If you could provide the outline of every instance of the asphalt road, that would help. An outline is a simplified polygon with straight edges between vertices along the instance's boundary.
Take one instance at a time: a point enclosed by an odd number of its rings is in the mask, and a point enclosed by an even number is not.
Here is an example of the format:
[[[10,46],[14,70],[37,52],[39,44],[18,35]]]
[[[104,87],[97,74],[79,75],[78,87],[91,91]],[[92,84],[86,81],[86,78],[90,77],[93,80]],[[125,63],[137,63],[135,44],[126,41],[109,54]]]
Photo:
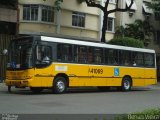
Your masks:
[[[7,92],[7,88],[4,84],[0,83],[0,114],[4,113],[25,114],[119,114],[135,112],[143,111],[143,110],[147,109],[160,107],[160,85],[156,85],[145,87],[143,87],[133,88],[133,90],[129,92],[120,92],[115,90],[111,90],[106,92],[102,92],[97,89],[98,88],[73,89],[69,90],[66,94],[58,95],[52,93],[51,91],[47,90],[40,94],[32,94],[28,89],[22,90],[24,89],[13,89],[13,93],[11,93],[11,94]]]

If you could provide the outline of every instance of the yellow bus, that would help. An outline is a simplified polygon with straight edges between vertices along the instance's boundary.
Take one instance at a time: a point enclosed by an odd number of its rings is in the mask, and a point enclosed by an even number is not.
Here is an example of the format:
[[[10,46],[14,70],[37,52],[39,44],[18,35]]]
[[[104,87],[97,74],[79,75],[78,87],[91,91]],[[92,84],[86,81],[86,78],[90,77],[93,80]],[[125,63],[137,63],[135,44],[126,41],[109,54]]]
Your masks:
[[[107,44],[103,43],[62,38],[55,37],[41,36],[32,36],[28,37],[23,37],[13,40],[10,46],[9,53],[9,62],[7,65],[6,78],[5,82],[8,87],[8,91],[10,92],[12,86],[19,87],[30,87],[31,91],[38,93],[45,89],[51,88],[55,93],[60,94],[66,92],[67,88],[72,87],[76,87],[95,86],[103,90],[109,87],[116,87],[124,91],[129,91],[134,86],[145,86],[155,84],[157,83],[156,74],[156,56],[154,50],[121,46]]]

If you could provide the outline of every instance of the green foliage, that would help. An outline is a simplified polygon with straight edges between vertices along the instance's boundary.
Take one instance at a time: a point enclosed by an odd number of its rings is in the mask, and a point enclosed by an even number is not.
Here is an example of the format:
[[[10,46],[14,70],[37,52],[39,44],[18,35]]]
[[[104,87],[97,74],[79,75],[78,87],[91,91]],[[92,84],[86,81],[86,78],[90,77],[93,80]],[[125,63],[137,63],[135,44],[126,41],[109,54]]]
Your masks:
[[[150,109],[140,112],[134,113],[123,115],[122,115],[116,118],[115,120],[133,120],[142,119],[140,120],[144,119],[143,120],[149,119],[147,120],[159,120],[160,118],[160,108],[156,108],[158,109]]]
[[[55,8],[57,11],[61,10],[61,3],[64,1],[62,0],[56,0],[54,4],[55,4]],[[45,1],[47,0],[42,0]]]
[[[123,36],[127,37],[131,37],[133,38],[142,40],[144,43],[147,39],[148,42],[150,39],[150,38],[153,28],[149,23],[148,21],[144,20],[145,21],[139,20],[135,20],[135,22],[131,24],[126,24],[126,26],[124,26],[126,27],[120,26],[116,28],[116,37],[125,37]]]
[[[109,43],[108,41],[108,44],[119,45],[133,47],[143,48],[144,46],[143,42],[137,39],[127,37],[123,37],[123,39],[121,36],[120,38],[116,38],[112,39]]]
[[[155,11],[160,13],[160,0],[152,0],[152,3],[148,3],[148,7],[154,10]]]
[[[55,6],[56,10],[59,10],[57,11],[61,10],[61,6],[60,6],[63,1],[64,0],[56,0],[55,2]]]

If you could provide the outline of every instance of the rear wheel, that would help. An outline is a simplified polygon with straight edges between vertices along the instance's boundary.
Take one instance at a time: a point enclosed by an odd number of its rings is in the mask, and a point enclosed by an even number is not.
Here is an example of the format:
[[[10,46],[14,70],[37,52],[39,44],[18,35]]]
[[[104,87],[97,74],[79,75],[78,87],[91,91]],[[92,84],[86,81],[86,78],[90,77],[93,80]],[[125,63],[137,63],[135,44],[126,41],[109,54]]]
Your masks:
[[[129,77],[124,77],[122,81],[122,85],[121,90],[123,91],[127,91],[131,90],[132,83],[131,82],[131,78]]]
[[[54,81],[53,88],[53,92],[57,94],[61,94],[66,92],[67,87],[67,83],[65,78],[63,77],[56,77]]]

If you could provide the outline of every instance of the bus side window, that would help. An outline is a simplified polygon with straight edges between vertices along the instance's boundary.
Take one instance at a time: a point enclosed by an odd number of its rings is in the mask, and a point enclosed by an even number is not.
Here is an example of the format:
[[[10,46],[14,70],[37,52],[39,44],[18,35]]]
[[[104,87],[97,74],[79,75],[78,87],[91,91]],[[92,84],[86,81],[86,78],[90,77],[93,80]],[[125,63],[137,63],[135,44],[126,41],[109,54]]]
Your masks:
[[[133,52],[132,55],[133,66],[143,66],[144,65],[143,62],[143,53],[137,52]]]
[[[119,63],[118,58],[118,50],[109,49],[109,55],[108,53],[109,57],[109,64],[114,65],[118,65],[119,64],[118,61]]]
[[[102,50],[104,49],[99,48],[95,48],[94,51],[94,63],[99,64],[101,64],[103,61],[102,62],[103,58],[103,51]]]
[[[109,49],[108,52],[108,64],[112,65],[113,64],[114,58],[113,59],[114,55],[113,51],[114,53],[113,49]]]
[[[144,55],[144,63],[145,67],[154,67],[154,54],[146,53]]]
[[[89,47],[88,50],[88,63],[91,64],[93,63],[94,59],[94,52],[92,47]]]
[[[57,60],[61,62],[63,61],[64,62],[72,62],[72,45],[62,44],[58,44],[57,49]]]
[[[83,46],[79,46],[78,49],[78,62],[81,63],[87,63],[87,47]]]
[[[47,46],[44,46],[40,45],[42,46],[37,46],[36,50],[37,52],[35,53],[37,53],[36,57],[37,55],[37,60],[36,64],[43,64],[44,63],[49,64],[51,61],[52,54],[51,56],[52,52],[51,54],[51,47]]]
[[[121,65],[127,66],[131,66],[131,52],[123,50],[120,50],[119,53],[119,61]]]
[[[108,49],[105,49],[104,52],[104,57],[105,57],[104,62],[107,66],[109,58],[109,54],[108,51],[109,53]]]

